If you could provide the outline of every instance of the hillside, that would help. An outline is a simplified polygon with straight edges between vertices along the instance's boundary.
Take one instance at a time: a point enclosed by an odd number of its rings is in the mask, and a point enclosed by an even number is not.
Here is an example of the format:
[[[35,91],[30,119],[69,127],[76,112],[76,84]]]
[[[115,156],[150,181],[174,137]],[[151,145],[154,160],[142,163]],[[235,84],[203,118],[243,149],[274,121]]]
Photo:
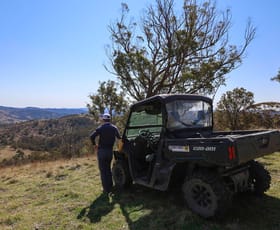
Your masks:
[[[270,190],[261,198],[244,194],[234,199],[233,206],[223,220],[205,220],[195,215],[182,203],[180,191],[161,192],[134,185],[129,189],[120,192],[109,198],[102,195],[98,167],[95,154],[82,158],[73,158],[69,160],[62,160],[53,162],[28,164],[23,166],[0,169],[0,229],[36,229],[40,230],[59,229],[67,229],[71,230],[82,229],[111,230],[140,230],[153,229],[174,230],[178,229],[203,230],[273,230],[280,229],[279,211],[280,207],[280,160],[279,152],[261,159],[271,172],[272,182]]]
[[[54,108],[38,108],[34,107],[20,108],[8,107],[0,106],[0,125],[3,124],[9,124],[14,123],[31,120],[48,119],[50,119],[62,117],[67,115],[78,114],[82,114],[87,113],[87,109],[70,109],[64,108],[66,109]]]
[[[0,155],[5,147],[10,146],[10,149],[14,149],[14,153],[18,153],[14,157],[18,156],[22,161],[40,159],[78,156],[91,151],[91,146],[89,142],[89,134],[97,125],[91,116],[86,114],[82,114],[80,115],[70,115],[55,119],[41,120],[35,120],[0,126]],[[32,154],[24,155],[27,151]]]

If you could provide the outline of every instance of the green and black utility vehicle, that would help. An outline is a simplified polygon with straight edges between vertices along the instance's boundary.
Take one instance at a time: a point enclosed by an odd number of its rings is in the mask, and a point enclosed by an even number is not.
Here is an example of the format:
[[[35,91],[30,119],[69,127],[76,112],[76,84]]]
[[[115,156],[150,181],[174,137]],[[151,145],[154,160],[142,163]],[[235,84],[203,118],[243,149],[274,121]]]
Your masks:
[[[200,95],[173,95],[167,94],[165,95],[157,95],[134,104],[131,108],[122,139],[123,145],[119,150],[114,152],[113,178],[116,186],[123,188],[133,183],[159,190],[164,191],[171,187],[180,186],[186,203],[191,210],[203,217],[212,217],[224,214],[230,204],[233,195],[240,192],[250,192],[257,195],[261,195],[269,189],[271,181],[271,176],[261,163],[257,162],[255,159],[280,150],[280,132],[276,130],[258,130],[223,132],[213,131],[213,108],[211,99]]]

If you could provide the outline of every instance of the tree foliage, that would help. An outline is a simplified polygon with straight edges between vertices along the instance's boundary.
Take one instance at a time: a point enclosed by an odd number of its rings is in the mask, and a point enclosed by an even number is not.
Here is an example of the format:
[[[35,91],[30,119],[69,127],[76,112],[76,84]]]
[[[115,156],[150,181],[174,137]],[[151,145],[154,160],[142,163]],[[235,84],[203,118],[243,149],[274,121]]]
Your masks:
[[[275,77],[271,78],[271,80],[276,81],[278,81],[280,84],[280,70],[279,68],[278,73]]]
[[[98,120],[100,115],[104,113],[105,109],[107,109],[110,114],[113,115],[120,115],[124,114],[127,110],[128,106],[128,99],[125,98],[125,93],[122,91],[118,92],[118,86],[116,82],[111,80],[106,81],[108,82],[99,82],[100,84],[96,94],[93,94],[89,96],[91,100],[91,103],[87,104],[89,111],[95,118],[97,120]]]
[[[127,4],[122,4],[122,12],[120,17],[116,22],[109,26],[112,40],[112,45],[108,51],[109,60],[112,68],[107,68],[107,70],[115,74],[120,81],[122,86],[133,99],[140,100],[161,93],[201,93],[210,95],[215,93],[218,88],[225,83],[225,75],[240,65],[245,51],[248,46],[255,36],[255,29],[248,20],[244,36],[244,44],[238,46],[229,43],[229,31],[231,24],[231,13],[229,9],[221,13],[217,11],[216,4],[210,0],[198,5],[196,0],[185,0],[183,4],[181,15],[174,10],[174,0],[156,0],[154,5],[148,6],[139,23],[128,19],[129,9]]]
[[[231,91],[227,91],[221,98],[217,105],[216,116],[216,122],[223,126],[228,128],[231,130],[244,129],[248,128],[247,124],[249,124],[252,117],[248,115],[252,106],[254,103],[254,94],[251,92],[243,88],[236,88]]]

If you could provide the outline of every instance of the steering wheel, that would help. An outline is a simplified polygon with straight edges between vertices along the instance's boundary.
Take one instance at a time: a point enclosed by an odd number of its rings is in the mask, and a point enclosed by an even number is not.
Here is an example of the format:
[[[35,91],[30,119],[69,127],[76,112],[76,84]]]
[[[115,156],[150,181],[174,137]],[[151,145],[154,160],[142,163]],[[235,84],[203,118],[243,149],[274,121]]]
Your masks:
[[[149,146],[153,148],[153,147],[158,141],[157,137],[156,139],[153,133],[148,130],[143,129],[145,130],[140,130],[139,132],[139,136],[146,141],[147,141],[148,145]]]
[[[149,139],[149,138],[152,134],[149,130],[141,129],[143,130],[139,130],[139,134],[141,137],[145,139]]]

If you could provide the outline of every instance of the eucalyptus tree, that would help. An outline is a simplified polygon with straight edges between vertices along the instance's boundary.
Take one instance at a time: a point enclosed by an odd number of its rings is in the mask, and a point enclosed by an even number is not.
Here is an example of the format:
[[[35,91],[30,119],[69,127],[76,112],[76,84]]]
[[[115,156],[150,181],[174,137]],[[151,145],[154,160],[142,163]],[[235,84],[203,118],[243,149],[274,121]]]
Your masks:
[[[87,104],[88,110],[89,108],[89,113],[93,115],[94,116],[96,120],[98,120],[100,115],[104,113],[105,111],[109,113],[114,117],[121,116],[127,111],[128,107],[128,100],[125,95],[123,91],[119,89],[118,85],[115,81],[109,80],[107,82],[103,81],[104,82],[99,82],[99,87],[96,93],[90,95],[91,102]]]
[[[236,88],[223,94],[220,100],[217,105],[217,109],[216,110],[218,114],[216,122],[218,123],[222,123],[224,128],[225,127],[226,127],[232,130],[243,129],[248,127],[248,122],[244,122],[249,119],[248,113],[249,115],[251,109],[254,104],[254,94],[251,92],[241,87],[242,88]]]
[[[230,43],[231,13],[230,8],[223,11],[218,10],[215,2],[211,0],[198,4],[196,0],[184,0],[181,11],[177,11],[173,0],[157,0],[147,7],[143,13],[142,17],[137,21],[129,17],[129,8],[127,4],[122,3],[122,11],[120,17],[113,23],[109,26],[112,42],[107,51],[110,64],[106,66],[106,69],[117,76],[121,86],[127,93],[131,97],[136,100],[140,100],[161,93],[199,93],[210,96],[213,96],[219,87],[225,84],[226,79],[225,76],[241,64],[248,46],[254,38],[256,30],[249,20],[244,30],[244,39],[243,44],[236,45]]]

